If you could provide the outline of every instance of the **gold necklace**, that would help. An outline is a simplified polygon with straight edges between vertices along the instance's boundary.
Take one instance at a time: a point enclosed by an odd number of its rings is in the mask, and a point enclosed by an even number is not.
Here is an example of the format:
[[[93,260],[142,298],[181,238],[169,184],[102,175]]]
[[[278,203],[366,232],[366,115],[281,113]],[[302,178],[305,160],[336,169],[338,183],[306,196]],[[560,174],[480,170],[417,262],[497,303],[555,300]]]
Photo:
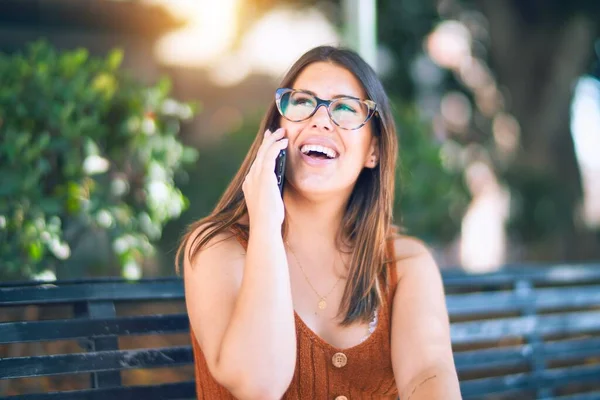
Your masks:
[[[289,243],[286,241],[285,243],[290,250],[296,262],[300,268],[307,282],[319,299],[318,306],[319,309],[324,310],[327,306],[326,298],[333,292],[342,278],[340,276],[329,292],[325,296],[321,296],[312,284],[306,273],[303,268],[296,255]],[[335,259],[334,261],[334,267],[335,265]]]

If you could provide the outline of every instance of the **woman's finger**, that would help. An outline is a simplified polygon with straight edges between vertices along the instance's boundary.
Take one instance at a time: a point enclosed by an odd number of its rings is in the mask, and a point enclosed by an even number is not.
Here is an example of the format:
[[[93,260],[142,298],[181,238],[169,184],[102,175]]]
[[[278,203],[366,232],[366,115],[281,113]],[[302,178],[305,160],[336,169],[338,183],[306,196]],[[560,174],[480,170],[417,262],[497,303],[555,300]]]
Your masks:
[[[275,168],[275,163],[278,155],[281,150],[287,148],[289,142],[288,138],[284,138],[272,144],[270,148],[266,152],[262,162],[262,167],[264,170],[266,167],[269,171],[273,172]]]
[[[284,130],[283,128],[279,128],[273,132],[264,136],[263,141],[260,147],[259,146],[259,150],[258,154],[263,155],[267,148],[269,148],[272,143],[280,139],[284,136]]]
[[[280,128],[271,134],[266,134],[261,145],[258,150],[258,151],[254,162],[257,166],[259,170],[263,162],[264,156],[266,152],[271,146],[275,142],[283,137],[285,132],[284,128]]]

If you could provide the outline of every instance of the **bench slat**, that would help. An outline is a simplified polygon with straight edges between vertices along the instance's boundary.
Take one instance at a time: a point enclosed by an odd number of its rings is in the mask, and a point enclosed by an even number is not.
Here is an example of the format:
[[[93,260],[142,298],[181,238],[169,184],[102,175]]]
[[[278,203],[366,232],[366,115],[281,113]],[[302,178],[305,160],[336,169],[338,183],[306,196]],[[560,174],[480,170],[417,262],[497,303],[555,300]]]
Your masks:
[[[196,399],[195,381],[180,382],[148,386],[129,386],[110,388],[81,390],[77,391],[52,392],[48,393],[30,394],[6,397],[6,399],[33,400],[104,400],[112,398],[122,400],[137,400],[141,399],[148,400],[178,399],[182,400],[187,399]]]
[[[9,358],[0,359],[0,379],[7,379],[79,373],[149,368],[184,365],[193,363],[193,355],[191,346],[179,346],[175,347],[146,349],[101,351],[84,353]]]
[[[600,331],[600,310],[591,312],[582,312],[566,313],[558,315],[526,316],[520,317],[455,323],[451,324],[451,336],[453,344],[481,342],[498,340],[502,338],[529,335],[535,332],[542,335],[561,334],[567,334]]]
[[[589,366],[578,366],[574,367],[545,370],[536,375],[529,373],[522,373],[496,377],[471,380],[461,382],[461,391],[465,399],[472,398],[479,398],[483,394],[500,393],[518,390],[545,388],[553,388],[570,383],[597,382],[600,375],[600,365],[591,365]]]
[[[535,348],[531,345],[527,344],[522,346],[513,346],[506,348],[501,348],[483,349],[460,352],[456,352],[454,356],[456,367],[461,372],[465,372],[492,368],[524,365],[530,362]],[[594,338],[592,339],[576,339],[553,342],[547,342],[540,345],[538,350],[543,357],[548,361],[561,361],[579,359],[583,359],[600,356],[600,338]]]
[[[60,284],[61,286],[70,285],[78,285],[87,284],[106,283],[113,282],[120,283],[129,282],[121,277],[113,276],[107,276],[105,277],[84,278],[66,279],[62,279],[58,281],[48,282],[51,284]],[[167,276],[165,277],[141,278],[133,282],[135,284],[156,283],[161,282],[179,282],[182,278],[178,276]],[[20,281],[15,281],[3,282],[0,287],[36,287],[44,284],[40,281],[30,280],[24,280]]]
[[[118,282],[97,283],[74,285],[48,284],[24,287],[0,287],[0,305],[9,306],[40,304],[46,304],[69,303],[108,300],[120,301],[129,300],[153,300],[184,299],[183,281],[164,281],[162,282],[146,282],[140,283]]]
[[[600,392],[594,391],[596,392],[583,393],[568,395],[556,397],[550,397],[542,399],[540,400],[596,400],[600,399]]]
[[[488,314],[494,312],[508,312],[521,310],[526,304],[532,304],[537,310],[546,310],[558,308],[574,308],[600,304],[600,285],[584,286],[574,288],[553,288],[535,289],[524,295],[511,291],[464,294],[456,295],[450,294],[446,296],[447,307],[451,316],[479,314]]]
[[[454,358],[456,367],[459,373],[502,367],[515,367],[528,363],[530,358],[531,347],[527,345],[523,346],[518,346],[507,348],[502,348],[484,349],[460,352],[454,352]]]
[[[508,266],[500,271],[483,274],[473,274],[460,270],[450,270],[442,271],[442,277],[444,282],[444,286],[448,288],[458,287],[479,286],[494,286],[511,284],[518,280],[524,280],[539,284],[570,284],[600,281],[600,264],[575,264],[573,265],[558,265],[550,267],[545,267],[528,265],[522,266]]]
[[[74,339],[89,337],[99,337],[116,335],[163,334],[189,331],[189,317],[184,313],[179,314],[157,315],[95,319],[71,319],[55,320],[0,323],[0,343],[27,342]]]

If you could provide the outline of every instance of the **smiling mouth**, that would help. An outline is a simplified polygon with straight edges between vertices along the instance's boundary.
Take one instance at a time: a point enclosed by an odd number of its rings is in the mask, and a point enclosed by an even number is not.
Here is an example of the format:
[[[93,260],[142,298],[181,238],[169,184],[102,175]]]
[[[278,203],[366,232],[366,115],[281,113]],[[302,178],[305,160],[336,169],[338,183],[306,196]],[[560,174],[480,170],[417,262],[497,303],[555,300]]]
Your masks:
[[[301,152],[309,157],[314,159],[327,160],[331,160],[337,158],[338,156],[337,152],[329,147],[318,145],[306,144],[308,145],[303,145],[300,149]]]

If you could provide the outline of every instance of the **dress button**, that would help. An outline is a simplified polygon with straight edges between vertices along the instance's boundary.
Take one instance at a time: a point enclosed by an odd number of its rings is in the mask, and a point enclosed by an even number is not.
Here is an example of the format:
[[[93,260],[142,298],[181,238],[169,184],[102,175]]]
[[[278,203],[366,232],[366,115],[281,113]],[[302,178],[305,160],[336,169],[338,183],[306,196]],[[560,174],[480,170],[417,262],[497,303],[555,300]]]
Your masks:
[[[335,367],[340,368],[344,367],[347,363],[347,356],[343,353],[339,352],[334,354],[332,358],[332,362]]]
[[[339,396],[338,396],[334,399],[337,400],[347,400],[349,399],[345,396],[341,395]]]

